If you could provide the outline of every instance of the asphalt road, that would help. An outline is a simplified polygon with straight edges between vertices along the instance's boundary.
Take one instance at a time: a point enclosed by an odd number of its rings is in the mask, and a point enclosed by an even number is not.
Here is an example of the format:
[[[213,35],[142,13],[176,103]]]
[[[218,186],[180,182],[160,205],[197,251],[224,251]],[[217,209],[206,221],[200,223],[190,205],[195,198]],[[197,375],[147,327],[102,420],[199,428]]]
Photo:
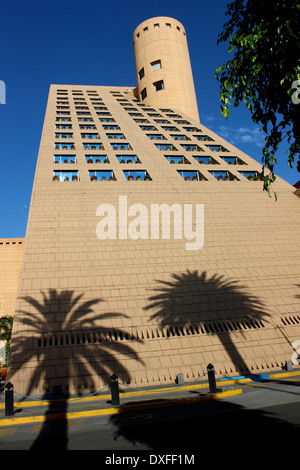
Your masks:
[[[148,464],[152,454],[152,465],[163,464],[195,464],[209,454],[216,458],[229,450],[237,452],[239,450],[272,449],[272,454],[280,449],[298,448],[300,436],[300,382],[295,379],[286,380],[245,383],[234,387],[242,389],[242,393],[224,398],[190,403],[173,401],[164,394],[146,399],[138,397],[126,401],[122,407],[109,414],[92,417],[85,417],[83,403],[67,404],[68,411],[80,409],[82,414],[79,418],[66,419],[66,404],[57,405],[50,410],[45,410],[46,418],[43,422],[34,422],[4,426],[0,426],[0,450],[6,450],[56,451],[75,450],[102,450],[99,462],[109,465],[122,463],[110,460],[125,455],[141,455],[139,463],[125,461],[131,466],[141,467],[141,463]],[[168,454],[179,456],[176,462],[158,462],[159,456]],[[192,390],[184,394],[191,398],[204,395],[202,391]],[[16,409],[14,417],[24,416],[26,410]],[[88,407],[96,410],[100,405],[96,402]],[[60,419],[50,419],[56,414],[60,412]],[[133,410],[132,405],[139,406]]]

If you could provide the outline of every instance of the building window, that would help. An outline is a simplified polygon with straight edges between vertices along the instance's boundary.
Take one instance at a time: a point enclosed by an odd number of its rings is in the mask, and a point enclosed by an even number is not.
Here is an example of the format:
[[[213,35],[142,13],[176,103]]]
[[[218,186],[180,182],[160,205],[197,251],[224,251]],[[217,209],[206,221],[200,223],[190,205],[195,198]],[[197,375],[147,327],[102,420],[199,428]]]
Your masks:
[[[146,27],[142,30],[145,32],[149,31],[148,30],[148,27]]]
[[[162,60],[159,60],[155,61],[151,63],[152,71],[158,70],[162,68],[161,61]]]
[[[165,136],[164,136],[161,134],[146,134],[149,139],[152,140],[166,140]]]
[[[171,23],[166,23],[166,27],[169,28],[171,28]]]
[[[240,165],[246,165],[246,163],[239,158],[235,156],[223,157],[221,155],[220,159],[221,157],[227,164]]]
[[[53,177],[53,181],[65,182],[70,181],[78,181],[79,177],[78,175],[78,171],[54,171]]]
[[[227,171],[210,171],[209,173],[213,176],[219,181],[238,181],[238,178],[234,175]]]
[[[264,180],[263,174],[260,173],[256,171],[241,171],[240,173],[246,178],[250,181]]]
[[[64,155],[66,156],[59,155],[55,155],[54,158],[54,163],[59,164],[67,164],[76,163],[76,156],[74,155]]]
[[[164,151],[177,151],[177,147],[176,149],[172,144],[155,144],[155,146],[159,149],[157,150]]]
[[[196,156],[198,155],[192,157],[200,164],[219,164],[218,162],[211,157],[209,156]]]
[[[219,152],[228,152],[228,149],[227,149],[221,145],[208,145],[206,146],[210,151],[214,152],[212,151]]]
[[[83,146],[85,150],[104,150],[104,147],[102,143],[95,144],[85,143],[84,142]]]
[[[126,164],[136,164],[141,163],[139,159],[136,155],[117,155],[116,157],[119,163]]]
[[[144,67],[139,71],[138,75],[139,73],[139,79],[141,80],[145,75]]]
[[[107,155],[85,155],[86,161],[87,163],[92,164],[97,163],[95,164],[101,163],[99,164],[109,163],[109,158],[108,160]]]
[[[125,138],[124,134],[120,133],[110,133],[105,135],[108,137],[106,138],[111,139],[119,139],[117,140],[125,139]]]
[[[188,151],[192,151],[203,152],[204,150],[202,148],[195,144],[181,144],[181,145],[184,149],[184,150]]]
[[[159,23],[155,23],[157,24],[154,24],[154,28],[156,29],[160,27]]]
[[[73,139],[73,133],[56,133],[55,136],[55,138],[62,139]]]
[[[207,179],[198,171],[178,171],[178,172],[182,178],[186,181],[207,181]]]
[[[151,180],[151,178],[147,171],[145,170],[136,171],[134,170],[130,170],[128,171],[124,170],[124,174],[127,180],[130,181],[136,181],[140,180],[142,181],[147,180]]]
[[[145,87],[141,92],[141,99],[144,100],[147,96],[147,91]]]
[[[98,133],[81,133],[81,138],[84,139],[99,139],[100,137]]]
[[[75,150],[75,148],[74,143],[66,144],[68,143],[55,143],[55,150]]]
[[[112,181],[116,180],[114,173],[110,170],[104,171],[106,170],[100,171],[95,171],[91,170],[93,171],[89,171],[90,180],[93,181]]]
[[[115,143],[111,143],[112,149],[115,150],[132,150],[132,148],[129,143],[125,143],[119,144]]]
[[[160,80],[160,81],[153,83],[154,87],[154,91],[156,92],[164,89],[164,84],[163,80]]]
[[[190,164],[190,161],[189,163],[188,159],[181,155],[179,156],[171,156],[165,155],[165,157],[169,163],[174,164]]]

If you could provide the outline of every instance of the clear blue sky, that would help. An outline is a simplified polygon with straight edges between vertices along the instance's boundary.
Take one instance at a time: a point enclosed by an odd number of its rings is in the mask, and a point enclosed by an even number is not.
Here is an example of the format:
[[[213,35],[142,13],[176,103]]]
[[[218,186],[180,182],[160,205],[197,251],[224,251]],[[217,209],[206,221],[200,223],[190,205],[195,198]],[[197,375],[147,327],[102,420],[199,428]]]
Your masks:
[[[0,237],[25,237],[27,220],[33,181],[49,87],[51,83],[89,85],[135,86],[136,81],[132,39],[133,31],[143,21],[154,16],[170,16],[180,21],[186,29],[201,122],[212,130],[255,159],[261,162],[261,148],[265,137],[252,122],[249,112],[241,107],[233,110],[227,122],[219,113],[219,88],[214,76],[215,70],[227,60],[227,45],[217,46],[217,37],[226,19],[225,15],[227,0],[153,0],[149,2],[116,0],[112,1],[94,0],[13,0],[0,3],[0,36],[1,58],[0,79],[6,83],[6,105],[0,105]],[[277,174],[293,185],[300,178],[299,172],[288,169],[286,154],[284,148],[280,156],[282,163],[276,168]]]

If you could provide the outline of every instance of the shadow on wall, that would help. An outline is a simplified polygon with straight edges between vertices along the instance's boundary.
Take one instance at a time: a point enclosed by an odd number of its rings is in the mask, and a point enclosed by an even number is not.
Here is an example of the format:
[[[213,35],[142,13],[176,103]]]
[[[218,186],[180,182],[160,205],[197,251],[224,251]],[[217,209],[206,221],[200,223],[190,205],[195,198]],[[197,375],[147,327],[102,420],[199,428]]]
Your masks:
[[[155,312],[149,317],[160,326],[158,327],[167,334],[174,333],[174,329],[184,334],[204,333],[218,336],[237,371],[249,371],[248,367],[234,343],[231,337],[231,332],[238,331],[242,334],[249,329],[264,327],[263,321],[269,316],[262,302],[256,297],[247,293],[246,287],[239,285],[238,281],[226,280],[223,276],[215,274],[209,278],[204,270],[200,275],[197,271],[191,272],[189,270],[185,273],[173,274],[171,282],[157,281],[158,285],[155,289],[155,294],[149,298],[149,303],[145,309]]]
[[[76,296],[73,291],[58,291],[51,289],[48,294],[42,293],[43,301],[41,302],[29,296],[21,298],[29,304],[29,311],[20,311],[20,318],[16,317],[15,322],[18,327],[18,335],[12,337],[10,356],[10,364],[12,371],[21,369],[32,358],[37,365],[33,372],[26,391],[26,395],[31,394],[36,384],[43,380],[46,390],[43,399],[60,397],[59,411],[62,417],[59,424],[60,438],[57,442],[58,449],[66,449],[67,441],[67,423],[65,417],[69,395],[69,385],[75,388],[80,396],[82,388],[91,390],[96,388],[93,377],[101,377],[104,383],[109,383],[111,374],[115,373],[125,382],[130,382],[130,372],[122,365],[121,355],[141,363],[142,362],[135,350],[127,344],[118,342],[115,338],[126,335],[126,331],[118,328],[108,328],[100,325],[105,321],[126,316],[122,314],[112,312],[98,313],[93,310],[103,299],[94,299],[82,303],[83,294]],[[54,405],[50,405],[40,437],[37,444],[39,449],[42,444],[46,444],[42,437],[45,429],[49,426],[49,421]],[[141,342],[130,334],[130,340]],[[37,344],[36,349],[32,346],[35,339]],[[52,384],[50,388],[46,388],[48,384]],[[13,377],[8,379],[13,382]],[[112,330],[114,335],[112,339]]]

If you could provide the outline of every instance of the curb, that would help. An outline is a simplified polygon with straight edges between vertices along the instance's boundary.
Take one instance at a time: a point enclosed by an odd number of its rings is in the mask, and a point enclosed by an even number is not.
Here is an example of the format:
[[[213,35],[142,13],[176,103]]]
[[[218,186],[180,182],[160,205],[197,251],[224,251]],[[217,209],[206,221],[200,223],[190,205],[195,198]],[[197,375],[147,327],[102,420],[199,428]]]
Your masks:
[[[0,419],[0,427],[22,424],[35,423],[58,420],[65,420],[88,417],[92,417],[115,414],[120,414],[128,412],[137,411],[144,409],[149,409],[187,404],[189,404],[211,400],[218,399],[225,397],[237,395],[242,393],[242,389],[237,389],[235,390],[227,391],[214,394],[209,394],[199,397],[176,399],[172,399],[168,402],[165,401],[153,403],[149,400],[148,404],[146,403],[134,405],[135,404],[126,405],[126,404],[116,407],[108,409],[92,410],[81,412],[75,412],[52,414],[20,418],[8,418]]]

